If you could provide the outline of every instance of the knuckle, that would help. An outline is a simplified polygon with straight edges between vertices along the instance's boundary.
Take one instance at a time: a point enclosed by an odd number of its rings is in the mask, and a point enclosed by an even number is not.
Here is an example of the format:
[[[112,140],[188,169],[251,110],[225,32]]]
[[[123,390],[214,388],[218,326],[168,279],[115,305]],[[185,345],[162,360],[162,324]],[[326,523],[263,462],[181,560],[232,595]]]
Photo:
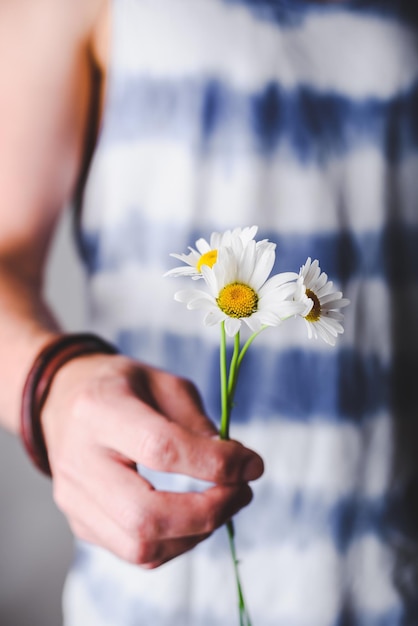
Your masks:
[[[126,561],[132,564],[137,565],[143,566],[147,564],[150,559],[149,550],[148,545],[144,542],[138,539],[132,539],[130,538],[121,549],[121,557]]]
[[[207,512],[204,524],[202,530],[203,534],[208,534],[212,533],[215,529],[219,527],[221,523],[221,517],[219,513],[216,509],[212,509]]]
[[[148,511],[141,507],[132,505],[129,502],[121,512],[119,518],[119,522],[123,529],[132,536],[136,537],[140,542],[144,541],[152,534],[153,524],[152,517]]]
[[[137,532],[142,536],[143,517],[138,508],[131,506],[126,506],[121,512],[119,517],[119,521],[123,529],[129,533],[133,533]]]
[[[152,570],[157,568],[162,565],[162,561],[151,561],[153,562],[143,563],[145,564],[140,564],[141,568],[145,570]]]
[[[157,469],[169,469],[173,468],[178,464],[179,458],[179,454],[175,442],[169,433],[165,433],[160,431],[157,433],[148,433],[147,435],[143,434],[140,450],[141,456],[144,464],[151,463],[153,466],[158,465]]]
[[[116,371],[114,375],[103,373],[98,373],[96,378],[90,380],[88,384],[78,388],[76,393],[69,400],[69,406],[73,419],[82,421],[84,424],[87,418],[92,418],[100,412],[96,410],[104,404],[108,405],[114,402],[115,398],[119,398],[124,395],[129,395],[131,392],[130,384],[126,376]]]
[[[180,392],[180,390],[184,390],[191,394],[195,394],[198,393],[195,385],[190,379],[182,377],[174,377],[173,383],[173,387],[178,389]]]
[[[159,384],[170,390],[170,394],[179,396],[180,397],[188,397],[193,399],[196,403],[198,405],[202,406],[202,402],[200,394],[194,382],[190,379],[183,377],[173,375],[169,373],[165,373],[161,376]]]
[[[112,374],[104,376],[97,381],[97,391],[102,399],[106,401],[123,396],[132,394],[132,389],[131,384],[126,373],[117,371]]]
[[[69,400],[68,410],[70,413],[73,421],[81,422],[85,425],[87,421],[85,417],[91,417],[95,412],[95,408],[97,407],[98,399],[97,384],[92,384],[82,388]]]
[[[174,443],[172,439],[166,435],[163,435],[158,438],[157,447],[157,453],[161,463],[164,468],[170,468],[175,466],[178,462],[178,452]]]
[[[211,473],[215,482],[222,482],[228,477],[232,475],[232,469],[230,460],[227,456],[219,453],[215,453],[210,456],[209,463]]]
[[[243,465],[242,446],[232,441],[216,441],[212,454],[209,461],[213,474],[215,482],[224,483],[233,483],[240,481]]]
[[[212,498],[208,499],[207,493],[203,492],[204,493],[196,493],[193,503],[193,509],[194,517],[198,525],[198,532],[199,536],[209,536],[221,523],[222,519],[220,508],[220,504]]]
[[[178,389],[187,393],[187,395],[191,397],[199,407],[203,408],[203,402],[199,391],[194,382],[189,379],[185,378],[178,378],[177,381]]]

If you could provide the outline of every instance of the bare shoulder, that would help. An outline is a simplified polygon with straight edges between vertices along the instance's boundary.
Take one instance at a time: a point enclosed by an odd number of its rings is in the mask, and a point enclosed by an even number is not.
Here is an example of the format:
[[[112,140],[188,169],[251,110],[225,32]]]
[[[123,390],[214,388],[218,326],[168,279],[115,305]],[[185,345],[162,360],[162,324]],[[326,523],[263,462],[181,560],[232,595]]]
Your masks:
[[[111,31],[111,4],[110,0],[101,0],[95,15],[94,24],[91,38],[93,55],[97,65],[105,76],[108,68]]]
[[[75,43],[89,36],[102,10],[105,0],[62,0],[58,2],[53,0],[2,0],[0,4],[0,29],[3,45],[10,45],[13,39],[24,45],[23,34],[29,36],[28,40],[29,45],[42,34],[46,39],[46,43],[59,39],[60,37],[62,44],[69,43],[72,39]]]
[[[91,94],[91,75],[92,51],[100,17],[107,0],[0,0],[0,137],[0,186],[2,193],[0,200],[0,253],[13,242],[15,249],[27,249],[28,240],[44,241],[59,211],[71,198],[77,183],[85,152],[85,140]]]

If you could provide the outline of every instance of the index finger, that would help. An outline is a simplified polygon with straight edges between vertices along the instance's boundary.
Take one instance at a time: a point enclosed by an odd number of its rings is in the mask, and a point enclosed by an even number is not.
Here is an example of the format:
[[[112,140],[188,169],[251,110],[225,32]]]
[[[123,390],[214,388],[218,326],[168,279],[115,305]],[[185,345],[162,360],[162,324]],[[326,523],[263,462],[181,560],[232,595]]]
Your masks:
[[[191,430],[171,421],[151,407],[133,396],[125,395],[106,403],[102,410],[101,422],[102,426],[99,436],[100,441],[103,446],[116,451],[124,457],[157,471],[179,473],[210,482],[224,484],[254,480],[260,477],[263,472],[263,462],[259,455],[235,441],[221,441],[218,437],[205,435]]]

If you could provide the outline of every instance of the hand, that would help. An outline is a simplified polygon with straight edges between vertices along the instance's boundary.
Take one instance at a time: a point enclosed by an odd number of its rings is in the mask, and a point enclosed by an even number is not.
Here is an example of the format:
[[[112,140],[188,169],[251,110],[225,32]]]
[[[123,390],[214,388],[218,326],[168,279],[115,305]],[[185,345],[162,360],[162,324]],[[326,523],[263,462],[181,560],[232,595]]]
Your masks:
[[[74,534],[80,538],[106,548],[124,560],[149,568],[156,567],[194,547],[251,501],[252,493],[247,483],[263,473],[263,463],[260,457],[237,442],[219,440],[215,427],[205,414],[196,388],[188,381],[121,356],[92,355],[75,359],[66,364],[56,375],[43,410],[42,421],[53,477],[55,502],[67,517]],[[135,470],[137,463],[159,471],[185,474],[216,484],[203,492],[177,493],[158,491]]]

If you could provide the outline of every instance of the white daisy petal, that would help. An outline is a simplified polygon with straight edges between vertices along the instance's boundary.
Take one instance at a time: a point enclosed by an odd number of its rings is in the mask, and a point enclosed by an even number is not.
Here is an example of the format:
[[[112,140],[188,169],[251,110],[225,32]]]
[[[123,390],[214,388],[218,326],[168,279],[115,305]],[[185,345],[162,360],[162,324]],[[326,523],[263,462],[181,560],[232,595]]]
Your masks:
[[[330,302],[324,303],[324,305],[323,306],[321,301],[321,308],[324,312],[328,312],[332,310],[338,309],[346,307],[350,303],[349,300],[345,299],[341,298],[343,299],[331,300]]]
[[[332,346],[334,346],[336,342],[336,335],[333,334],[328,331],[320,324],[316,324],[315,329],[316,335],[321,338],[324,342]]]
[[[216,297],[219,291],[219,285],[217,280],[215,267],[210,269],[208,266],[202,266],[202,276],[209,288],[214,297]]]
[[[165,273],[163,277],[173,277],[188,276],[194,279],[199,278],[200,274],[197,269],[197,265],[199,260],[201,256],[197,251],[189,247],[189,254],[179,254],[173,253],[169,255],[179,260],[187,265],[174,268]]]
[[[271,326],[277,326],[281,324],[282,320],[277,314],[270,309],[261,310],[256,314],[262,325]]]
[[[330,310],[332,311],[325,311],[324,315],[328,318],[326,319],[333,319],[339,322],[342,322],[344,319],[344,315],[338,311]]]
[[[260,316],[261,315],[255,314],[247,318],[242,319],[250,329],[252,333],[258,332],[261,328],[263,324],[268,324],[262,320]],[[273,324],[269,324],[267,325],[271,325]]]
[[[255,238],[256,235],[258,230],[258,226],[254,225],[251,227],[245,227],[241,232],[239,235],[244,243],[244,244],[249,242],[250,241]]]
[[[241,325],[241,320],[236,318],[227,317],[225,320],[225,329],[227,334],[232,337],[235,336],[240,329]]]
[[[214,267],[214,272],[215,272],[219,282],[219,286],[222,287],[227,284],[235,282],[238,282],[238,260],[234,254],[232,248],[220,247],[218,255],[218,261]]]
[[[322,306],[334,304],[338,307],[339,306],[338,302],[342,299],[342,292],[332,292],[334,293],[329,293],[325,295],[321,296],[316,293],[317,296],[320,300]]]
[[[241,261],[239,264],[239,269],[237,275],[237,280],[240,282],[249,283],[253,274],[256,264],[257,257],[256,244],[254,241],[250,241],[242,250],[241,257]]]
[[[222,242],[222,239],[224,235],[222,233],[214,232],[213,232],[210,237],[210,249],[215,249],[219,248]]]
[[[337,334],[342,334],[344,331],[343,327],[339,321],[332,318],[328,316],[324,316],[321,320],[322,323],[325,328],[329,330],[329,332],[335,336],[339,335]]]
[[[308,339],[317,338],[317,337],[314,326],[311,324],[305,319],[305,325],[307,329],[308,337]]]
[[[318,289],[316,285],[312,285],[312,289],[316,294],[317,296],[321,298],[327,295],[332,292],[334,291],[333,283],[332,281],[328,281],[324,286],[319,289]]]
[[[320,271],[319,264],[317,260],[314,260],[310,265],[308,271],[304,274],[305,282],[310,284],[314,286],[320,275]]]
[[[179,291],[174,294],[174,299],[179,302],[186,303],[191,299],[192,299],[197,296],[196,295],[196,291],[188,289],[189,290],[183,290]]]
[[[286,283],[290,283],[295,282],[298,278],[298,274],[291,272],[284,272],[275,275],[267,280],[265,284],[260,289],[260,293],[267,289],[269,290],[273,288],[278,288]],[[301,283],[303,291],[305,290],[303,283]]]
[[[208,302],[213,303],[213,299],[210,295],[203,291],[199,290],[185,290],[174,293],[174,299],[179,302],[185,303],[188,308],[203,308],[199,303],[203,302],[204,303]]]
[[[205,254],[213,249],[209,243],[203,238],[201,238],[196,241],[196,247],[200,254],[201,255]]]
[[[204,323],[205,325],[210,326],[215,325],[225,320],[226,316],[216,307],[214,307],[214,308],[207,312],[207,313],[204,318]]]
[[[187,254],[181,254],[171,253],[170,256],[177,259],[194,266],[196,265],[200,257],[200,255],[197,251],[192,248],[189,247],[190,252]]]
[[[257,258],[255,266],[249,281],[252,287],[257,291],[260,289],[267,279],[271,272],[275,261],[275,249],[270,246],[264,246],[261,248],[257,249]]]
[[[302,315],[306,312],[306,307],[303,302],[282,301],[277,308],[277,314],[279,318],[283,321],[297,315]]]
[[[269,301],[272,299],[276,300],[274,301],[292,300],[295,292],[295,282],[282,285],[276,289],[270,289],[266,294],[265,291],[267,290],[263,290],[261,295],[262,295],[263,300]],[[301,301],[305,302],[307,300],[302,297]]]
[[[180,267],[174,268],[170,270],[163,275],[163,277],[173,277],[188,276],[195,277],[196,272],[194,268],[189,266],[185,266],[187,267]]]
[[[337,337],[343,329],[342,327],[339,323],[334,320],[326,320],[328,319],[324,317],[323,316],[318,324],[318,325],[326,331],[330,333],[332,336]]]
[[[316,293],[320,294],[322,289],[327,285],[327,284],[332,286],[332,282],[326,282],[328,281],[328,277],[326,273],[324,271],[319,277],[317,281],[316,282],[315,289]]]
[[[199,297],[189,301],[187,304],[187,308],[190,310],[206,309],[209,307],[217,308],[216,304],[212,298],[206,294],[204,294],[208,296],[206,297]]]

